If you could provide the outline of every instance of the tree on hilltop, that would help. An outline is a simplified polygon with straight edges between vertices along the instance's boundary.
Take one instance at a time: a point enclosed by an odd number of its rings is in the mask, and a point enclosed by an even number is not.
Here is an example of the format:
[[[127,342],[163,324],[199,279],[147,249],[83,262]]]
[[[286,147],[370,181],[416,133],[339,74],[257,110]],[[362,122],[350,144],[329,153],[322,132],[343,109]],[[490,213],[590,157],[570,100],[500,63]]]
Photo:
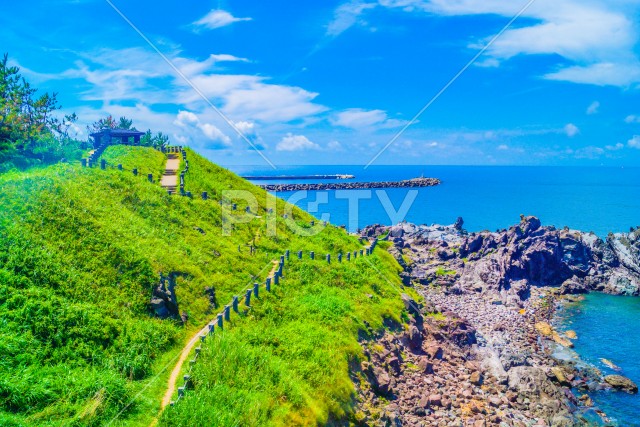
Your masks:
[[[57,100],[57,93],[45,93],[38,96],[38,90],[32,87],[20,73],[19,67],[9,65],[8,53],[0,61],[0,164],[12,161],[12,166],[28,166],[39,163],[47,163],[57,161],[63,158],[76,148],[76,141],[72,141],[69,135],[69,130],[77,120],[76,113],[64,116],[61,120],[55,113],[61,108]]]

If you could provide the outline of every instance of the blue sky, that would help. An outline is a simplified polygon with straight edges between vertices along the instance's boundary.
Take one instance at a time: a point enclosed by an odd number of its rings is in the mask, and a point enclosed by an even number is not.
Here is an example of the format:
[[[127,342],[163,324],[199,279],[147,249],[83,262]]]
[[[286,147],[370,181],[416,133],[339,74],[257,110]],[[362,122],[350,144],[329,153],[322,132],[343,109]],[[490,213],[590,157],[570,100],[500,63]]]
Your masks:
[[[132,117],[138,128],[166,132],[174,143],[188,144],[220,164],[367,164],[528,2],[500,0],[388,0],[301,2],[283,1],[111,1],[150,41],[149,45],[106,0],[40,0],[5,4],[0,19],[0,37],[12,60],[39,89],[58,92],[65,112],[75,111],[80,117],[79,137],[86,137],[83,126],[107,114]],[[602,165],[640,166],[640,19],[640,3],[628,0],[536,0],[430,107],[377,158],[375,164]],[[154,46],[187,78],[189,84],[155,51]]]

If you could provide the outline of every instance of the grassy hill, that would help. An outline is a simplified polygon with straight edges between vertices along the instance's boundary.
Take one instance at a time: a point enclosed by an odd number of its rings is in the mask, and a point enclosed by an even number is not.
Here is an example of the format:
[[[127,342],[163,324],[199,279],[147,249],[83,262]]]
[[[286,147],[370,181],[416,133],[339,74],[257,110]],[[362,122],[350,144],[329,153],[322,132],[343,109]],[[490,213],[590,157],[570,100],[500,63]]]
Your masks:
[[[148,183],[146,173],[158,178],[166,157],[153,149],[114,146],[103,155],[112,164],[122,163],[126,171],[89,169],[63,164],[0,177],[0,426],[147,425],[158,415],[169,372],[183,345],[220,310],[212,307],[204,288],[214,287],[218,303],[224,305],[255,281],[263,283],[273,263],[285,250],[335,254],[362,248],[362,244],[339,228],[328,227],[315,236],[304,237],[290,231],[282,217],[286,203],[277,201],[276,236],[267,232],[267,193],[188,150],[187,190],[197,194],[207,190],[212,200],[170,196],[156,184]],[[193,374],[195,387],[179,404],[161,414],[160,425],[315,425],[350,416],[352,387],[347,366],[361,353],[356,340],[367,324],[380,329],[385,318],[400,320],[402,312],[396,262],[382,249],[371,257],[344,264],[305,260],[292,262],[285,271],[285,280],[233,321],[231,327],[207,342]],[[148,305],[161,273],[177,276],[176,292],[180,312],[188,313],[189,321],[156,318]],[[227,202],[219,204],[226,190],[246,190],[254,195],[260,204],[252,221],[237,225],[228,237],[222,234],[224,217],[243,214],[243,203],[232,213]],[[295,208],[294,219],[305,228],[313,217]],[[129,170],[135,166],[142,174],[136,177]],[[249,242],[258,249],[251,255]]]

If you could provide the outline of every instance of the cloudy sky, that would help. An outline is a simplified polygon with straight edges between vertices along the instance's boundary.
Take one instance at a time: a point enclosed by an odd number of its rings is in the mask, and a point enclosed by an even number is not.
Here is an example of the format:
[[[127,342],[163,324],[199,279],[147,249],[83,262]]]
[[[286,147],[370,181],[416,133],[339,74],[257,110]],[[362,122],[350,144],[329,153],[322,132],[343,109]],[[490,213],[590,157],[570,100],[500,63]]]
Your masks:
[[[166,132],[174,143],[188,144],[220,164],[366,164],[375,158],[375,164],[621,165],[640,166],[640,63],[639,34],[640,2],[632,0],[393,0],[300,2],[276,0],[202,1],[36,0],[5,4],[0,19],[0,36],[11,59],[39,89],[58,92],[65,112],[75,111],[81,118],[80,137],[86,124],[108,114],[131,117],[138,128]],[[484,52],[453,81],[479,52]],[[414,117],[429,104],[415,122]]]

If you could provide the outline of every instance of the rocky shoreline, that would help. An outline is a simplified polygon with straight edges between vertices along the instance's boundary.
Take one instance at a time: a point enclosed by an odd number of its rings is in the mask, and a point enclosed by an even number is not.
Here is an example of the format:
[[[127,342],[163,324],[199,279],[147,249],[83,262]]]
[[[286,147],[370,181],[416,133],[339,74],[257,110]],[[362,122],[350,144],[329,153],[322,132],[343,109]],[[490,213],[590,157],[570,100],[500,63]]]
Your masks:
[[[385,335],[361,343],[367,360],[354,370],[354,381],[358,390],[359,411],[355,420],[362,425],[403,426],[612,426],[605,413],[595,408],[587,392],[614,388],[634,394],[638,388],[629,380],[619,375],[605,376],[596,368],[554,358],[556,348],[571,347],[573,334],[556,332],[551,325],[554,313],[559,304],[576,300],[582,292],[599,291],[616,294],[637,295],[640,291],[640,228],[602,240],[593,234],[542,226],[536,217],[523,217],[517,226],[495,232],[465,233],[461,218],[454,226],[417,226],[405,223],[393,227],[371,226],[362,231],[363,237],[386,236],[393,244],[389,250],[405,270],[401,274],[406,285],[413,286],[417,296],[414,300],[405,295],[405,303],[412,314],[409,330],[391,327]]]
[[[433,178],[415,178],[409,180],[395,181],[369,182],[328,183],[306,184],[278,184],[258,185],[267,191],[275,192],[296,191],[312,191],[335,190],[373,189],[396,188],[412,188],[437,186],[442,183],[439,179]]]

